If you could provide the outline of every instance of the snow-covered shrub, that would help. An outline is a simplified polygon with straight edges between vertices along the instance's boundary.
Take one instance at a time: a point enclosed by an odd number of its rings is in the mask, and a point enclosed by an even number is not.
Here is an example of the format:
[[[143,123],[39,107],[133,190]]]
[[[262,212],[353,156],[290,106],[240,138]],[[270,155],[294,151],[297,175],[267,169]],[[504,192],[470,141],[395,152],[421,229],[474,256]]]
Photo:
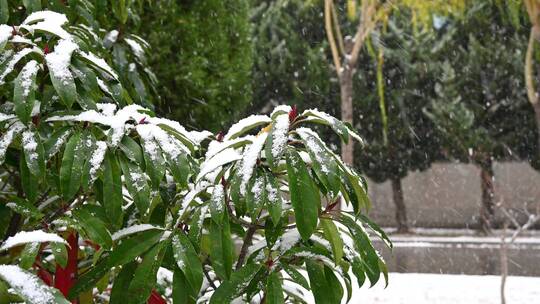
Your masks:
[[[12,93],[11,100],[0,106],[0,213],[1,231],[6,237],[0,246],[0,298],[31,303],[68,303],[67,299],[86,303],[91,299],[103,303],[193,303],[264,302],[269,303],[302,302],[305,292],[312,292],[317,303],[338,303],[352,292],[352,274],[361,286],[367,278],[374,285],[387,268],[369,239],[374,234],[391,247],[385,233],[363,214],[370,207],[365,181],[333,152],[310,126],[315,123],[331,127],[343,141],[361,139],[350,127],[327,114],[314,110],[298,113],[294,107],[278,106],[270,116],[254,115],[240,121],[223,134],[213,135],[207,132],[188,131],[175,121],[155,117],[151,111],[138,105],[124,105],[130,100],[118,81],[115,71],[103,60],[85,49],[84,40],[66,31],[64,16],[49,11],[31,14],[19,27],[0,26],[0,45],[3,49],[0,67],[2,89]],[[339,211],[339,202],[352,205],[353,212]]]

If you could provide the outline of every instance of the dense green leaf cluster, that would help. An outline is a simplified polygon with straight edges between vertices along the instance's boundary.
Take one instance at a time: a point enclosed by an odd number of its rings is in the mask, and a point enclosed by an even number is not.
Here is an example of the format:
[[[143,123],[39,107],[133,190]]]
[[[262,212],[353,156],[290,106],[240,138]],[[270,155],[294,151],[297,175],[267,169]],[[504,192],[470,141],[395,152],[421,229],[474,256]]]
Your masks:
[[[39,11],[31,14],[18,26],[0,25],[0,44],[4,50],[0,65],[1,87],[7,100],[0,109],[1,231],[6,237],[0,249],[0,299],[24,300],[28,303],[68,303],[64,298],[90,304],[94,299],[107,303],[143,303],[152,298],[165,298],[177,303],[249,301],[263,298],[271,303],[302,302],[306,297],[295,290],[312,290],[316,303],[338,303],[344,298],[350,299],[354,285],[379,282],[381,272],[387,280],[386,266],[370,241],[374,235],[391,247],[389,239],[380,228],[363,215],[370,206],[365,180],[336,155],[310,126],[319,125],[335,132],[342,141],[361,140],[352,128],[332,116],[317,110],[298,111],[288,106],[277,106],[271,115],[255,115],[241,120],[224,133],[215,136],[208,132],[188,131],[176,121],[156,117],[151,110],[133,103],[132,91],[124,87],[120,74],[93,51],[92,37],[81,34],[77,26],[68,27],[66,16],[50,11]],[[340,202],[352,206],[352,212],[341,211],[336,207]]]
[[[149,41],[153,48],[148,60],[161,81],[160,94],[163,100],[159,107],[160,112],[191,127],[207,129],[216,132],[222,130],[244,114],[252,98],[251,79],[252,56],[251,25],[249,18],[249,0],[225,0],[185,1],[165,0],[147,4],[141,17],[143,25],[138,32]]]

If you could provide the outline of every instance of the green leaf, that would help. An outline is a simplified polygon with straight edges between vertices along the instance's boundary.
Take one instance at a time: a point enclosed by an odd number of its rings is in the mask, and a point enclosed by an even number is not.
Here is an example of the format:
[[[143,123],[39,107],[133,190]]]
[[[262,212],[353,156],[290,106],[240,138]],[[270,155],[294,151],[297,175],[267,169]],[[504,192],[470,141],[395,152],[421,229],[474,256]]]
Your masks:
[[[58,304],[70,304],[57,289],[48,286],[43,283],[43,281],[33,274],[16,266],[8,265],[0,265],[0,278],[13,288],[13,292],[21,296],[25,303],[32,304],[53,303]],[[32,286],[34,288],[28,288],[28,286]]]
[[[297,132],[304,144],[309,154],[312,161],[312,166],[319,179],[323,184],[326,189],[332,193],[332,197],[336,197],[339,192],[341,187],[340,176],[339,177],[340,171],[337,163],[334,159],[331,151],[315,132],[310,129],[304,128],[298,128]]]
[[[38,182],[38,178],[31,173],[27,166],[27,163],[25,159],[24,153],[21,153],[20,166],[20,174],[22,187],[26,198],[29,203],[36,203],[38,196],[38,188],[39,184]]]
[[[112,248],[112,240],[111,235],[106,226],[105,223],[83,206],[84,207],[74,210],[73,213],[74,217],[76,218],[86,233],[87,236],[94,242],[107,249]]]
[[[307,110],[301,115],[309,117],[308,121],[325,125],[330,126],[335,133],[346,143],[348,143],[350,130],[345,123],[334,117],[326,113],[320,112],[316,110]],[[354,136],[356,138],[358,137]]]
[[[284,298],[281,280],[276,272],[272,272],[268,277],[267,283],[266,286],[266,303],[271,304],[280,304],[284,303]]]
[[[61,266],[63,268],[65,268],[67,264],[68,260],[68,253],[66,247],[66,245],[61,243],[52,242],[51,244],[50,242],[51,250],[55,258],[55,262]]]
[[[267,209],[271,217],[274,224],[275,225],[279,223],[282,215],[282,199],[277,181],[272,174],[268,173],[266,177],[267,184],[265,193],[266,195]]]
[[[39,66],[36,60],[31,60],[24,66],[14,82],[14,91],[13,100],[15,107],[15,111],[20,120],[27,125],[31,118],[31,115],[35,100],[36,76],[39,70]]]
[[[120,304],[125,303],[126,299],[129,299],[130,295],[129,296],[128,290],[130,283],[133,279],[134,274],[138,264],[135,261],[130,263],[123,265],[121,270],[115,279],[113,285],[111,292],[110,300],[110,304]]]
[[[224,194],[224,187],[220,184],[216,185],[215,184],[212,194],[209,205],[212,220],[216,223],[220,225],[222,224],[225,212],[226,212],[225,207],[226,209],[225,203],[226,205]]]
[[[24,249],[21,254],[20,263],[19,261],[19,266],[24,269],[29,269],[34,263],[36,259],[37,254],[38,254],[41,243],[35,242],[31,243],[26,244]],[[50,245],[54,244],[56,243],[50,243],[52,244]]]
[[[77,99],[77,95],[76,86],[73,75],[71,73],[68,68],[61,68],[56,66],[56,60],[51,60],[50,57],[47,60],[47,64],[50,76],[51,81],[58,95],[66,107],[70,108]],[[58,56],[54,52],[45,56]]]
[[[341,293],[343,293],[342,286],[335,286],[335,282],[333,280],[335,277],[327,277],[328,274],[326,270],[327,267],[322,263],[318,261],[306,260],[306,266],[313,294],[315,299],[315,303],[319,304],[336,303],[340,303],[341,297],[337,298],[332,289],[337,287],[341,289]],[[336,282],[339,284],[339,281]]]
[[[112,251],[110,255],[109,263],[111,267],[125,264],[132,261],[137,257],[145,253],[149,249],[155,245],[160,239],[163,234],[163,231],[157,230],[148,230],[127,239],[122,239]]]
[[[66,126],[54,131],[47,139],[44,143],[45,159],[48,160],[58,152],[62,146],[66,141],[71,133],[73,128],[69,126]]]
[[[203,279],[203,267],[197,253],[187,236],[182,232],[178,232],[173,236],[172,243],[173,254],[179,269],[183,272],[191,288],[195,292],[194,295],[196,297],[202,285]]]
[[[164,176],[166,168],[165,160],[162,154],[161,148],[158,147],[158,143],[154,140],[151,140],[151,142],[143,142],[143,146],[145,165],[146,171],[151,180],[153,189],[158,189],[160,183]],[[155,147],[154,151],[150,151],[147,147],[150,146]]]
[[[295,268],[294,267],[289,265],[281,264],[281,266],[287,273],[295,283],[297,283],[303,287],[308,290],[311,290],[310,287],[309,283],[305,277]]]
[[[89,270],[80,276],[73,287],[70,290],[68,296],[69,299],[75,299],[80,293],[88,290],[94,287],[97,283],[103,276],[107,274],[112,267],[109,262],[110,258],[106,256],[106,257],[100,259],[98,263]]]
[[[188,284],[187,280],[183,272],[176,267],[175,268],[173,278],[173,287],[172,294],[173,304],[192,304],[196,303],[197,298],[197,294],[193,295],[193,292]]]
[[[122,190],[122,183],[119,165],[116,157],[111,151],[107,151],[105,157],[103,167],[103,193],[104,191],[103,200],[103,204],[109,219],[115,228],[119,226],[122,218],[122,205],[123,201]]]
[[[9,9],[8,0],[0,0],[0,24],[6,24],[8,21],[10,16],[9,11]],[[0,50],[1,52],[4,48],[5,42],[4,45],[0,45]]]
[[[148,185],[146,175],[139,166],[129,161],[125,157],[120,157],[120,163],[124,177],[126,183],[125,184],[138,209],[140,214],[143,215],[147,214],[150,203],[150,189]]]
[[[227,279],[230,278],[233,260],[233,244],[231,236],[229,220],[226,212],[225,217],[221,226],[213,221],[211,221],[209,233],[210,233],[210,258],[215,271],[218,276],[223,279]]]
[[[217,289],[212,296],[209,303],[212,304],[230,303],[233,299],[242,293],[243,289],[248,285],[263,265],[250,263],[246,265],[237,271],[232,274],[230,280],[225,280]]]
[[[384,231],[374,222],[366,216],[358,213],[357,218],[369,226],[383,241],[390,249],[393,248],[392,242],[391,241]]]
[[[42,9],[41,6],[41,0],[22,0],[23,4],[26,9],[26,13],[29,14],[39,11]]]
[[[45,174],[45,170],[44,149],[40,138],[38,132],[28,130],[22,133],[22,143],[28,168],[31,173],[39,179],[41,179]]]
[[[134,140],[132,138],[128,136],[124,136],[119,144],[119,148],[123,151],[125,156],[130,160],[136,163],[140,166],[144,166],[144,158],[143,151],[140,145]]]
[[[287,170],[289,181],[289,187],[291,200],[294,210],[297,227],[302,239],[308,240],[316,228],[317,227],[318,211],[320,204],[320,198],[319,193],[310,176],[306,165],[302,160],[298,153],[294,150],[288,148],[286,156]]]
[[[332,248],[333,253],[336,264],[340,262],[343,257],[343,247],[344,245],[337,228],[333,221],[330,219],[321,219],[321,225],[323,228],[325,238],[329,241]]]
[[[84,144],[81,139],[81,133],[76,131],[70,138],[67,143],[64,151],[60,173],[60,181],[61,191],[64,198],[67,201],[71,200],[78,192],[80,187],[82,174],[82,170],[85,159],[84,150],[82,147]]]
[[[40,212],[37,208],[22,198],[14,198],[12,202],[7,203],[6,206],[15,212],[27,217],[35,219],[41,219],[44,215],[44,214]]]
[[[162,261],[165,251],[166,242],[162,242],[155,246],[144,255],[141,262],[135,271],[133,278],[128,289],[129,298],[128,303],[138,304],[143,303],[147,300],[156,282],[156,275]]]
[[[347,215],[346,214],[342,214],[339,219],[349,230],[352,236],[354,243],[355,248],[360,254],[361,261],[366,274],[368,277],[372,286],[376,284],[380,277],[379,259],[380,259],[369,238],[363,227],[360,226],[361,224],[357,222]]]
[[[169,169],[172,174],[175,181],[179,183],[183,187],[187,187],[190,170],[190,166],[187,154],[180,154],[176,159],[172,159],[169,157],[167,157],[167,162],[169,166]]]

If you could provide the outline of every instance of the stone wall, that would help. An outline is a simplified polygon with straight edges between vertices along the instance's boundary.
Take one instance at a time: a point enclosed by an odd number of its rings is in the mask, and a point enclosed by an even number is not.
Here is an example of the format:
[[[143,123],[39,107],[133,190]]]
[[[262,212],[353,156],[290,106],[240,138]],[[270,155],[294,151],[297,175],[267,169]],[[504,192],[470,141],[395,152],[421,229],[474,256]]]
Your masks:
[[[429,169],[423,172],[410,172],[402,182],[409,223],[413,227],[462,228],[476,228],[481,199],[480,170],[472,164],[446,163],[436,163]],[[526,205],[531,209],[540,204],[540,173],[531,168],[528,163],[516,162],[494,163],[496,201],[518,212]],[[369,215],[378,223],[383,226],[395,226],[394,209],[390,181],[378,184],[368,180],[369,192],[374,206]],[[500,225],[501,216],[497,213],[495,225]],[[525,216],[521,214],[521,220]]]

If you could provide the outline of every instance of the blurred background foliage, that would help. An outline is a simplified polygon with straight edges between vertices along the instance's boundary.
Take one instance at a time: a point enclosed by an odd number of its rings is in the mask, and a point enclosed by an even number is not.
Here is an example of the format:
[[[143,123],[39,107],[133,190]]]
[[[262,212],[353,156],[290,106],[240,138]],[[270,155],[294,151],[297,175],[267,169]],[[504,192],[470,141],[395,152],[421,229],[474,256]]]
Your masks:
[[[455,161],[472,163],[489,173],[494,160],[524,160],[539,168],[538,138],[533,107],[527,100],[524,75],[524,59],[531,25],[523,4],[513,0],[492,0],[412,1],[396,1],[392,11],[372,33],[362,51],[354,79],[354,126],[366,140],[366,145],[355,150],[355,166],[376,182],[390,180],[400,189],[400,181],[410,170],[425,170],[435,161]],[[265,113],[278,104],[296,105],[302,108],[315,107],[339,117],[339,83],[333,67],[324,27],[324,0],[166,0],[156,1],[70,0],[30,1],[24,7],[11,0],[0,0],[0,17],[10,24],[17,24],[28,9],[48,8],[66,13],[72,21],[85,24],[76,30],[96,37],[93,50],[103,56],[119,71],[126,101],[155,107],[159,114],[178,120],[189,127],[217,132],[223,130],[240,117],[254,113]],[[354,32],[358,13],[350,10],[361,1],[335,1],[344,32]],[[380,101],[381,95],[385,100],[388,140],[384,140]],[[329,135],[325,140],[337,144],[337,140]],[[540,52],[535,51],[536,60],[540,59]],[[378,85],[378,73],[384,75]]]

